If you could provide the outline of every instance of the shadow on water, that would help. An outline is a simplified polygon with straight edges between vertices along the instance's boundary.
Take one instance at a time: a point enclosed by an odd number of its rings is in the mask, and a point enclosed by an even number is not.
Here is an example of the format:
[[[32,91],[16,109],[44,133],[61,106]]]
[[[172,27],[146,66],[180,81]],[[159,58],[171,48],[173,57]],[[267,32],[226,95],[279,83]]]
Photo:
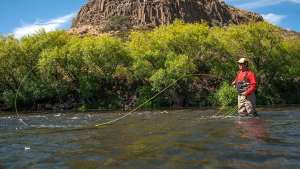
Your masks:
[[[59,114],[31,115],[23,118],[36,128],[24,128],[7,116],[0,118],[1,125],[0,146],[0,166],[7,168],[70,168],[74,169],[87,168],[104,168],[111,169],[120,168],[124,169],[145,168],[178,169],[217,168],[300,168],[300,148],[300,111],[296,110],[288,111],[283,111],[262,110],[260,118],[243,119],[232,116],[213,116],[213,110],[184,110],[156,112],[139,112],[120,122],[100,128],[73,130],[79,126],[93,125],[100,121],[104,121],[118,117],[118,114],[99,114],[95,113],[79,114]]]

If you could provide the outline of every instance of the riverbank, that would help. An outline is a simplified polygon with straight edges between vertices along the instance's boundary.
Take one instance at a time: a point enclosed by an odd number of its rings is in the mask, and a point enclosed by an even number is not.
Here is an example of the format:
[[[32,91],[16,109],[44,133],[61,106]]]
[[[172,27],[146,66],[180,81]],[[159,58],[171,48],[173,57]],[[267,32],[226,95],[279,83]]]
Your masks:
[[[77,109],[72,109],[68,110],[45,110],[33,111],[27,110],[23,111],[19,109],[18,114],[23,115],[27,115],[48,114],[66,114],[83,113],[110,114],[124,114],[128,112],[133,109],[131,109],[126,111],[118,109],[112,110],[114,109],[88,109],[84,111],[81,111]],[[183,111],[188,111],[207,112],[205,113],[210,112],[209,114],[213,115],[215,114],[219,114],[221,115],[223,113],[216,113],[221,111],[222,109],[219,107],[213,106],[209,106],[211,107],[175,107],[148,109],[150,108],[142,108],[132,113],[149,112],[162,112]],[[289,105],[258,105],[257,108],[257,112],[266,111],[281,112],[297,110],[297,112],[300,108],[300,104],[293,104]],[[0,116],[5,116],[16,115],[16,111],[0,111]]]

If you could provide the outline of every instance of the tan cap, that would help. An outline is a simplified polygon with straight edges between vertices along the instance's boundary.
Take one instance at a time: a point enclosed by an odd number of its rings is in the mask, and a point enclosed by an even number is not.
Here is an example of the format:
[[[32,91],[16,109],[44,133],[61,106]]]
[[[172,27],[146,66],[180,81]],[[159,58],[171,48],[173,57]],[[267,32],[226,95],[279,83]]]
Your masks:
[[[246,58],[240,58],[237,62],[242,64],[247,63],[248,63],[248,59]]]

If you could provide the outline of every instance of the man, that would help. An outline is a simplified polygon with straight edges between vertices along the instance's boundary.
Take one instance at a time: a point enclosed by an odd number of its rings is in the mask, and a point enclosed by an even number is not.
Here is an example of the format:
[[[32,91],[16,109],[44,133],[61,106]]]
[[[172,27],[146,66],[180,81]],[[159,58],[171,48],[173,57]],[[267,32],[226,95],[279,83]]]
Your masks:
[[[256,103],[256,99],[255,94],[257,82],[256,81],[256,77],[254,73],[248,69],[249,61],[245,58],[241,58],[237,61],[239,65],[239,72],[238,72],[236,77],[232,84],[236,86],[238,93],[238,112],[240,116],[257,116],[256,109],[255,111]]]

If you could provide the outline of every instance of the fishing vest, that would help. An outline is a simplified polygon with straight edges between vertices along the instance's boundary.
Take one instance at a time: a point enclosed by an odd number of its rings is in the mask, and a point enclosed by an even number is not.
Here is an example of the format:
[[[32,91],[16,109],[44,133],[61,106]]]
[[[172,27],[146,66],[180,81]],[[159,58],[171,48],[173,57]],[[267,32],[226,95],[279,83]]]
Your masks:
[[[249,82],[247,77],[248,73],[248,72],[247,70],[244,76],[243,80],[236,83],[236,87],[238,94],[240,94],[244,92],[248,89],[250,83]]]

